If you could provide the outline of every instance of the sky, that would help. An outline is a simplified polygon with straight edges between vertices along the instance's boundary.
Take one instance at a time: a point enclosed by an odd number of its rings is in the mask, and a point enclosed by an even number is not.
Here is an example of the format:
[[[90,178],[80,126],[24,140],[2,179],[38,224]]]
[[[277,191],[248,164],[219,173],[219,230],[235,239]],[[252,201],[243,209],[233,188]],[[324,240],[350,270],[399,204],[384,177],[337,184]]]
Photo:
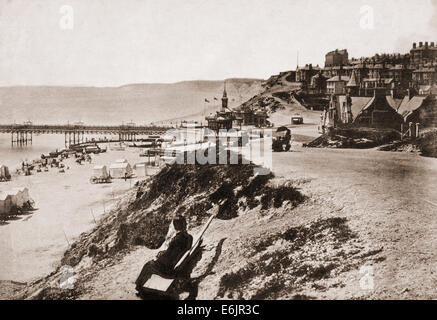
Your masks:
[[[265,79],[280,72],[295,69],[299,55],[299,65],[309,63],[324,65],[324,55],[330,50],[347,48],[351,57],[371,56],[376,53],[409,52],[413,42],[437,41],[437,0],[329,0],[96,0],[0,0],[0,86],[29,85],[45,85],[116,86],[132,83],[168,83],[186,80],[218,80],[234,77],[257,78]]]

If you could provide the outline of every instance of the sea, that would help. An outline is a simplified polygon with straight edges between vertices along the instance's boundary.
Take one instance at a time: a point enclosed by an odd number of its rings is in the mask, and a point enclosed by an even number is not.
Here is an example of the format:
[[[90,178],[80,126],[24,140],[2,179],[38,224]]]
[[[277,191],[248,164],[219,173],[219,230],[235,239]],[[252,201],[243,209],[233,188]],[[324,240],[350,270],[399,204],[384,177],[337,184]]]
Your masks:
[[[13,170],[16,168],[20,167],[21,163],[26,160],[30,161],[34,159],[40,158],[41,154],[46,154],[57,149],[60,149],[64,147],[64,135],[45,135],[33,136],[33,143],[20,147],[11,145],[11,135],[2,133],[0,136],[0,164],[4,164]]]
[[[63,149],[65,148],[65,138],[63,134],[49,134],[33,135],[33,139],[32,144],[29,143],[24,146],[12,146],[11,141],[11,134],[0,133],[0,165],[7,165],[11,171],[15,171],[15,169],[21,167],[21,163],[24,161],[30,161],[41,158],[42,153],[46,155],[50,152]],[[102,136],[90,135],[85,135],[84,138],[92,139],[93,138],[97,139]],[[108,135],[104,135],[110,138],[115,138]]]

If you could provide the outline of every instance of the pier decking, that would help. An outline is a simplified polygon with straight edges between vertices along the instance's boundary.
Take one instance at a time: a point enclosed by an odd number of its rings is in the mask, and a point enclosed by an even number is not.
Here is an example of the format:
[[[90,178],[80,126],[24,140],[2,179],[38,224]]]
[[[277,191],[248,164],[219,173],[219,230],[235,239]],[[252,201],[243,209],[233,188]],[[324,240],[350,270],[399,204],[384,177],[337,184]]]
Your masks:
[[[161,135],[171,128],[170,126],[134,126],[126,125],[114,126],[92,125],[45,125],[23,124],[13,124],[9,125],[0,125],[0,133],[11,133],[11,145],[24,146],[33,142],[33,134],[65,134],[65,146],[78,143],[83,142],[85,134],[98,134],[119,135],[119,141],[135,141],[137,135]]]

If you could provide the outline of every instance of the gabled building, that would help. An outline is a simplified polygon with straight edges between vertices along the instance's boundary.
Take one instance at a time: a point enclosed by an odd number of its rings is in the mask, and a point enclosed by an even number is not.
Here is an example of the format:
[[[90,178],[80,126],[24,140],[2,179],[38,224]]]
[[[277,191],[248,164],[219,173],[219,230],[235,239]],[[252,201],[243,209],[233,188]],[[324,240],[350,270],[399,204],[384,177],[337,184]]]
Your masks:
[[[402,117],[390,104],[384,90],[381,90],[379,93],[377,90],[374,96],[362,109],[356,116],[353,122],[355,125],[367,127],[380,128],[391,128],[399,131],[404,121]]]
[[[234,120],[237,125],[246,125],[251,126],[253,125],[259,127],[264,127],[269,124],[268,119],[269,118],[267,113],[265,110],[249,108],[242,105],[241,106],[234,108]]]
[[[347,84],[346,85],[346,89],[347,93],[351,96],[357,96],[359,93],[359,82],[355,72],[355,70],[353,70],[350,78]]]
[[[318,66],[313,67],[312,64],[308,64],[303,67],[297,67],[296,72],[296,82],[300,82],[306,86],[309,86],[311,82],[312,77],[319,73],[322,69]]]
[[[346,76],[335,76],[327,80],[327,94],[333,94],[338,95],[347,93],[346,92],[346,84],[349,82],[350,78]]]
[[[396,88],[402,89],[404,90],[408,88],[410,84],[412,77],[412,69],[408,68],[408,66],[400,64],[396,64],[398,65],[393,65],[389,66],[387,72],[386,71],[387,78],[392,78]]]
[[[413,75],[412,77],[413,81],[416,86],[425,85],[432,85],[436,83],[437,77],[437,67],[429,66],[427,67],[421,67],[413,71]]]
[[[336,108],[339,116],[339,122],[345,124],[350,123],[354,123],[364,109],[368,108],[374,100],[374,97],[365,97],[345,95],[339,95],[338,98],[338,104]],[[396,112],[400,105],[402,101],[401,99],[395,99],[390,96],[384,95],[381,91],[381,95],[384,96],[384,100],[383,105],[388,105],[392,110]]]
[[[207,125],[209,129],[216,131],[223,129],[228,130],[232,128],[233,121],[235,120],[233,112],[228,108],[228,99],[226,89],[226,84],[225,82],[222,100],[222,106],[219,112],[218,110],[215,115],[212,114],[206,117]]]
[[[348,53],[347,49],[340,50],[336,49],[336,50],[329,52],[325,55],[325,68],[328,67],[347,65],[349,57],[348,58]]]
[[[437,98],[433,95],[424,95],[411,97],[406,96],[403,100],[397,112],[402,115],[406,123],[412,122],[413,123],[419,123],[423,127],[437,127]]]
[[[410,64],[416,67],[430,63],[437,62],[437,47],[434,42],[431,42],[429,46],[428,42],[422,43],[424,42],[419,42],[419,46],[415,43],[413,43],[413,47],[410,51]]]
[[[328,78],[320,71],[319,73],[312,77],[311,81],[310,88],[314,94],[321,94],[326,92]]]
[[[390,94],[392,89],[393,89],[393,79],[391,78],[365,78],[364,80],[363,78],[360,88],[360,96],[372,96],[374,95],[376,90],[384,90],[385,94]]]

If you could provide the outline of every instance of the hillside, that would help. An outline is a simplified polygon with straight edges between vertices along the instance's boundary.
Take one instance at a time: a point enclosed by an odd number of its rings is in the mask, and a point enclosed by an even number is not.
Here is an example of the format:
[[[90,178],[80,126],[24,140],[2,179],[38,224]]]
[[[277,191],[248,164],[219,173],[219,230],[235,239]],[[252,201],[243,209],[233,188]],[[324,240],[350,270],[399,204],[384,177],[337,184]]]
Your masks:
[[[291,71],[282,72],[278,75],[274,75],[262,83],[262,91],[243,103],[239,108],[246,110],[266,110],[270,117],[270,121],[276,125],[289,124],[289,117],[292,115],[299,114],[304,116],[306,122],[314,122],[318,121],[319,113],[311,111],[309,105],[302,100],[299,94],[300,92],[301,84],[294,81],[294,77]]]
[[[20,123],[27,120],[31,120],[35,123],[58,123],[82,121],[91,124],[101,123],[108,124],[117,124],[123,122],[133,121],[138,124],[190,117],[201,120],[206,106],[208,113],[218,109],[223,90],[223,81],[186,81],[170,84],[132,84],[119,87],[55,87],[45,86],[23,87],[0,87],[0,107],[2,111],[1,123],[15,122]],[[226,79],[230,107],[237,106],[261,91],[262,80],[254,79]],[[205,98],[209,100],[209,104],[204,103]]]
[[[330,204],[309,192],[309,180],[274,175],[254,176],[254,165],[226,165],[186,166],[175,165],[165,168],[155,177],[137,184],[112,211],[103,217],[92,231],[82,234],[67,250],[57,270],[45,278],[23,286],[8,284],[10,294],[15,298],[46,299],[135,299],[134,281],[145,261],[154,258],[160,246],[164,245],[171,218],[177,213],[185,215],[189,221],[189,233],[196,234],[209,215],[218,211],[218,215],[205,236],[202,249],[193,261],[191,279],[178,283],[174,289],[180,298],[212,299],[307,299],[324,297],[329,286],[336,292],[352,282],[348,279],[365,261],[372,261],[379,252],[351,228],[348,219],[338,214]],[[74,275],[74,288],[65,290],[59,285]]]
[[[299,192],[292,182],[278,184],[272,175],[254,175],[254,165],[175,165],[165,168],[156,176],[149,180],[139,182],[133,190],[129,192],[113,211],[104,217],[92,231],[83,234],[65,253],[61,263],[74,268],[77,278],[74,290],[60,290],[57,283],[63,275],[62,267],[48,277],[29,286],[23,296],[41,299],[59,298],[64,299],[75,298],[83,298],[102,289],[98,282],[90,286],[93,277],[108,276],[105,269],[122,264],[122,260],[133,254],[137,259],[137,263],[143,263],[143,255],[149,256],[164,243],[171,219],[176,213],[186,216],[193,234],[205,221],[213,211],[218,209],[216,221],[232,221],[241,216],[250,215],[257,216],[257,212],[268,215],[277,210],[290,210],[305,201],[306,197]],[[205,251],[204,261],[198,265],[204,267],[210,255]],[[133,277],[138,271],[133,269],[129,277]],[[223,239],[216,244],[223,245]],[[223,286],[228,286],[225,278]],[[220,207],[216,206],[220,202]]]

